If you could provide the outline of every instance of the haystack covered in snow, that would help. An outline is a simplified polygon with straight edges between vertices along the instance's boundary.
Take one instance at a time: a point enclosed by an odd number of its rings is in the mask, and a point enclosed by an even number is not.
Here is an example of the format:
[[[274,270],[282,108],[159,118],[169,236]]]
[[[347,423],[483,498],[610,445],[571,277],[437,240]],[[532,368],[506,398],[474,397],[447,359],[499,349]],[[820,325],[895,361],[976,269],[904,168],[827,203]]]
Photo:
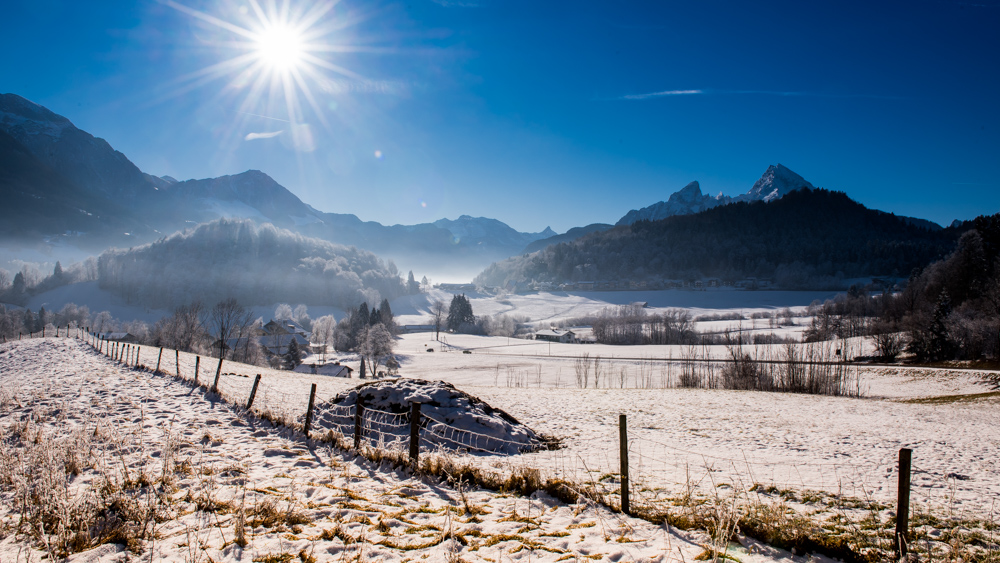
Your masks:
[[[334,430],[352,438],[355,431],[355,414],[359,395],[361,399],[363,418],[362,430],[365,442],[390,447],[405,444],[409,441],[411,403],[421,403],[420,442],[421,450],[444,450],[483,454],[513,455],[545,448],[546,444],[540,436],[505,412],[459,390],[449,383],[416,379],[393,379],[372,382],[356,387],[317,406],[314,425],[317,430]]]

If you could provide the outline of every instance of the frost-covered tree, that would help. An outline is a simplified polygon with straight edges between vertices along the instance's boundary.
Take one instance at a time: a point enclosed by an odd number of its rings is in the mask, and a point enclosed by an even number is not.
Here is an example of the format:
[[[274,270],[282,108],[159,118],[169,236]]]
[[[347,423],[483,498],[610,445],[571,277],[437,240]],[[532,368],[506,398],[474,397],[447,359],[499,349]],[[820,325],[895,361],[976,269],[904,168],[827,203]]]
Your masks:
[[[88,306],[78,306],[73,303],[68,303],[56,314],[53,322],[59,327],[71,326],[76,327],[85,326],[90,316],[90,312]]]
[[[102,311],[95,314],[95,315],[91,322],[92,331],[97,333],[112,332],[117,328],[117,322],[114,320],[109,311]]]
[[[369,328],[359,351],[365,360],[373,375],[377,374],[377,367],[386,360],[392,353],[394,345],[394,340],[391,334],[383,324],[377,324]]]
[[[200,301],[176,307],[171,316],[162,318],[156,322],[151,332],[151,340],[152,344],[183,351],[202,353],[207,350],[209,337],[206,329],[207,321],[207,313]]]
[[[276,307],[274,315],[274,319],[279,320],[293,320],[294,315],[293,311],[290,305],[283,303]]]
[[[323,362],[325,361],[328,348],[335,344],[335,335],[337,324],[333,315],[327,315],[316,319],[313,323],[311,337],[312,335],[312,342],[321,346]]]
[[[301,304],[296,306],[292,314],[292,320],[307,330],[311,330],[312,323],[308,313],[307,305]]]

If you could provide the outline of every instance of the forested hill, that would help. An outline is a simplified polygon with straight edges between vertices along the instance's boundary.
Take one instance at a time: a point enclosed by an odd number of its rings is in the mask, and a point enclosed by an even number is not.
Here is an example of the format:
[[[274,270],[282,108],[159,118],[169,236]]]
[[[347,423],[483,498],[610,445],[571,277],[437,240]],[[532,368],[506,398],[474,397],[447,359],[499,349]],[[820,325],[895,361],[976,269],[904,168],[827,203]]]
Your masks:
[[[569,281],[702,279],[712,277],[735,280],[747,277],[770,278],[783,288],[832,287],[844,278],[867,276],[905,276],[952,251],[961,228],[931,230],[912,224],[894,215],[866,208],[843,193],[819,189],[802,189],[770,202],[737,203],[710,209],[694,215],[676,216],[658,221],[643,221],[592,234],[572,242],[553,245],[540,251],[492,264],[475,279],[477,285],[500,286],[511,280],[521,282],[533,280],[560,283]]]
[[[98,258],[99,284],[131,303],[156,308],[168,308],[196,301],[210,304],[234,296],[242,305],[268,305],[279,302],[291,302],[309,305],[330,305],[345,308],[364,302],[378,303],[382,298],[392,299],[403,293],[403,284],[392,262],[387,264],[370,252],[306,237],[266,224],[259,226],[249,220],[230,220],[223,219],[200,225],[191,231],[175,234],[155,242],[127,250],[111,249]]]

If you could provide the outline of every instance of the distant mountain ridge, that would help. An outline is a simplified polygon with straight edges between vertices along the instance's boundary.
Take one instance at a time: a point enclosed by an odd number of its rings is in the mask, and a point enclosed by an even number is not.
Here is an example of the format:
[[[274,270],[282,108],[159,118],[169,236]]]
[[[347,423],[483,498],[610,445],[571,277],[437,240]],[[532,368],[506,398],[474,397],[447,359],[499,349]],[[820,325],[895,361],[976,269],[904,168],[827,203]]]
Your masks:
[[[771,279],[779,287],[787,289],[839,288],[845,279],[870,276],[903,277],[950,252],[962,231],[961,227],[930,229],[889,213],[868,209],[843,193],[803,187],[765,201],[765,197],[782,189],[773,183],[760,191],[761,199],[717,206],[701,212],[618,226],[604,232],[594,232],[571,242],[554,244],[536,252],[492,264],[474,279],[477,285],[502,287],[512,283],[562,284],[607,282],[624,283],[642,282],[645,287],[662,287],[677,280],[702,280],[710,278],[732,283],[749,277]]]
[[[388,226],[372,221],[363,221],[351,214],[321,212],[306,203],[258,169],[216,178],[180,181],[168,176],[158,177],[145,173],[105,141],[75,127],[70,120],[15,94],[0,94],[0,134],[4,134],[5,154],[33,155],[32,163],[0,161],[0,193],[6,198],[16,197],[26,205],[4,207],[0,214],[7,231],[29,233],[50,240],[54,237],[94,252],[108,246],[132,246],[155,240],[180,229],[221,218],[249,218],[340,244],[353,245],[402,262],[413,260],[463,265],[471,273],[492,261],[512,255],[533,241],[556,234],[548,228],[540,233],[522,233],[497,220],[464,215],[455,220],[442,219],[433,223]],[[51,197],[43,214],[30,212],[30,200],[38,201],[50,192],[67,205],[57,205]]]
[[[655,221],[678,215],[688,215],[736,202],[772,201],[798,189],[815,187],[799,175],[779,163],[768,167],[747,193],[731,198],[720,193],[716,196],[703,194],[698,181],[693,181],[680,190],[670,195],[668,199],[638,210],[631,210],[617,222],[615,226],[630,225],[641,220]]]

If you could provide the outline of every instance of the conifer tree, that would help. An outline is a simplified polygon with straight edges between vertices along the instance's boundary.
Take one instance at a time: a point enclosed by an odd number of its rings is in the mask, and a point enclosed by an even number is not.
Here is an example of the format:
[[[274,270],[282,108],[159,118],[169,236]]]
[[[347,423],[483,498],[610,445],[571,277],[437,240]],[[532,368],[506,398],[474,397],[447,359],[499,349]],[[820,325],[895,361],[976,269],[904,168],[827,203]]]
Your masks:
[[[303,354],[297,342],[296,338],[293,336],[290,340],[286,354],[284,355],[285,365],[286,369],[292,370],[303,362]]]

